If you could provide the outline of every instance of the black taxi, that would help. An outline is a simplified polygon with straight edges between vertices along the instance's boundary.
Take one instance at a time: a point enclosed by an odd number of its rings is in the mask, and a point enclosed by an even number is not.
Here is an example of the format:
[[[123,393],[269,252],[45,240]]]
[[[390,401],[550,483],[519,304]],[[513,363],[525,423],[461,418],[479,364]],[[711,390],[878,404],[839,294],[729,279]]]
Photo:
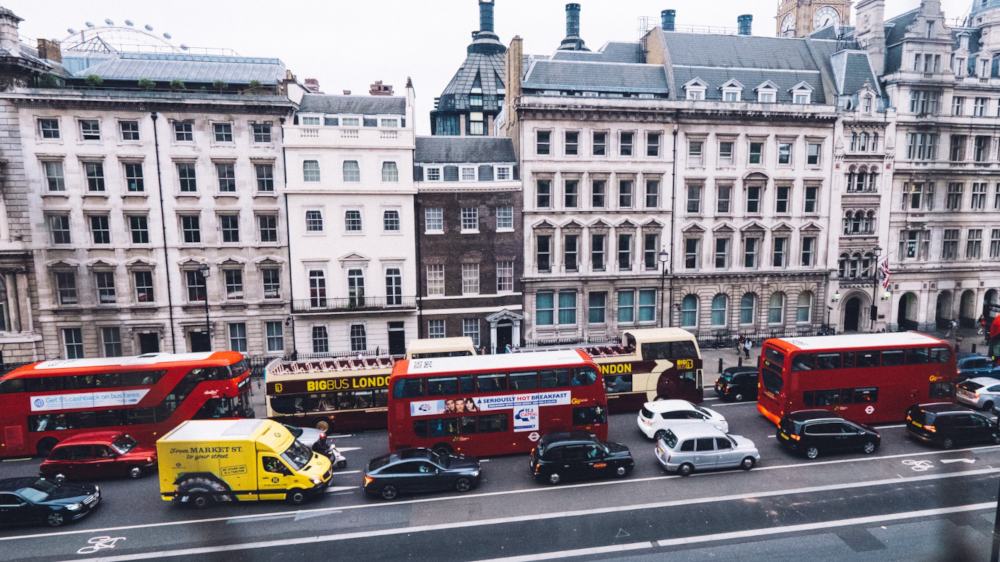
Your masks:
[[[549,434],[541,438],[537,447],[531,451],[530,466],[536,479],[555,485],[565,480],[581,480],[614,476],[625,477],[631,472],[634,466],[634,461],[627,446],[616,443],[601,441],[591,434],[582,430]]]

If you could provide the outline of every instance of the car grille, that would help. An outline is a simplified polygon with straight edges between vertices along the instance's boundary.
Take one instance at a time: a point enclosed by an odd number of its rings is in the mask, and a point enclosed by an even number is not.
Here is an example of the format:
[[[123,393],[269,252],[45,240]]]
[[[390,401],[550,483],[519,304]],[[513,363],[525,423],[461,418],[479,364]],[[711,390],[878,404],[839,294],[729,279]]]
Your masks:
[[[97,494],[89,496],[82,502],[86,505],[90,505],[98,500],[98,496]]]

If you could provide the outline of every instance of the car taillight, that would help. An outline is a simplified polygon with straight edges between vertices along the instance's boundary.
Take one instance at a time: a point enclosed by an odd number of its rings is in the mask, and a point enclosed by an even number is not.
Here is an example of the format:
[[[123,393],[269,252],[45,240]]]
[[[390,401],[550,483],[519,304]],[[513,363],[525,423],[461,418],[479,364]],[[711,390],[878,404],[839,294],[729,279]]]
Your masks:
[[[790,437],[794,440],[798,441],[802,438],[800,436],[795,434],[791,434]]]
[[[924,428],[925,429],[928,431],[932,432],[936,432],[936,430],[935,426],[929,425],[925,425]]]
[[[364,479],[365,484],[363,485],[368,486],[374,480],[373,478],[369,476],[365,476]]]
[[[153,460],[153,458],[151,457],[147,457],[147,462],[152,462]]]

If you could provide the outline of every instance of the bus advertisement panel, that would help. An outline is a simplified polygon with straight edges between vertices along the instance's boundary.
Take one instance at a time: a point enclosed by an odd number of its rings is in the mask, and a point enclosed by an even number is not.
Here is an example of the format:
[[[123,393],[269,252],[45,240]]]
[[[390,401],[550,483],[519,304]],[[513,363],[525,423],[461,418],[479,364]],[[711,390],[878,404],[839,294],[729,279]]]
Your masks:
[[[391,451],[413,447],[427,447],[442,451],[481,456],[489,456],[530,451],[544,434],[574,429],[588,431],[604,441],[607,437],[607,402],[603,385],[598,383],[598,366],[584,352],[572,350],[541,353],[522,353],[472,357],[401,361],[396,363],[390,381],[389,412],[389,442]]]
[[[142,443],[149,445],[185,420],[253,417],[249,364],[239,352],[209,352],[183,354],[150,354],[134,357],[57,360],[27,365],[0,377],[0,456],[35,454],[46,455],[58,442],[74,435],[98,430],[127,432]]]
[[[758,411],[777,425],[784,414],[807,409],[826,409],[852,421],[863,423],[903,421],[910,406],[934,401],[955,402],[956,362],[952,348],[946,341],[914,332],[770,339],[764,342],[759,363]]]

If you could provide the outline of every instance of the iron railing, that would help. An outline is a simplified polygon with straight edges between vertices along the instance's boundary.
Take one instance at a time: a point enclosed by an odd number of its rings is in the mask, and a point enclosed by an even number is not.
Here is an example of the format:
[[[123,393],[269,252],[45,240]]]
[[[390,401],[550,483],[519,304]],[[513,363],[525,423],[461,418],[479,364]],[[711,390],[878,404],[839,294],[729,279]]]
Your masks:
[[[350,313],[370,311],[411,310],[416,309],[416,297],[371,297],[365,296],[350,298],[317,298],[294,300],[292,308],[293,313]]]
[[[609,337],[603,334],[585,337],[564,338],[529,340],[525,341],[525,348],[550,347],[558,347],[575,346],[587,344],[621,344],[621,338],[616,336]],[[498,350],[498,353],[502,351]]]
[[[811,326],[793,330],[775,329],[748,331],[732,331],[717,332],[710,334],[697,334],[696,339],[700,348],[707,349],[714,349],[735,348],[742,337],[744,341],[748,339],[759,349],[764,340],[774,338],[797,337],[821,335],[817,328]]]

